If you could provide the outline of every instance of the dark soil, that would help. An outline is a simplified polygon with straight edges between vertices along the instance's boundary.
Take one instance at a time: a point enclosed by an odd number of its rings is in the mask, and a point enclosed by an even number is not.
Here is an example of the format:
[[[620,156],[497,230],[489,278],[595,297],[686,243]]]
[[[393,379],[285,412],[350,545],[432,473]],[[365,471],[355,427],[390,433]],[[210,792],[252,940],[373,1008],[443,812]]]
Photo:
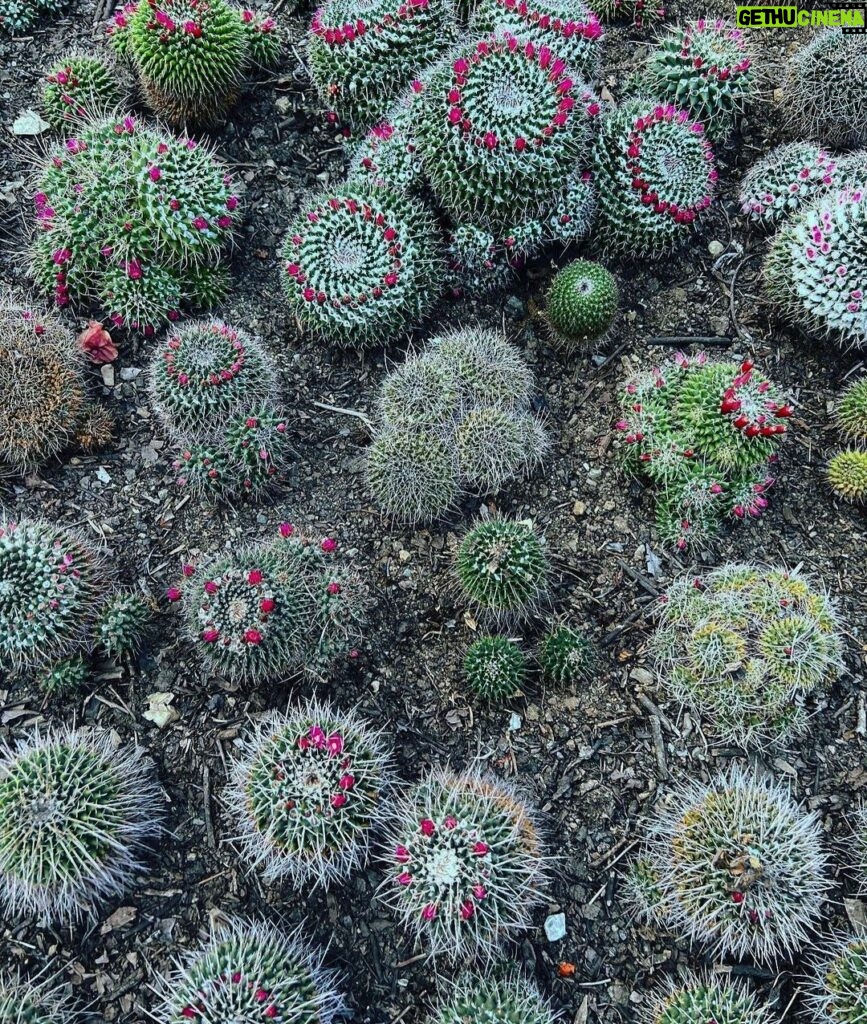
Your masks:
[[[156,639],[136,666],[105,667],[92,690],[74,700],[46,701],[34,685],[0,684],[0,732],[7,738],[45,722],[98,723],[146,746],[158,766],[171,830],[132,889],[88,928],[56,932],[27,922],[3,922],[3,960],[36,966],[54,957],[83,1001],[110,1021],[141,1021],[153,1007],[155,976],[206,933],[212,913],[243,913],[306,926],[341,973],[354,1021],[421,1021],[438,982],[436,973],[373,897],[381,876],[376,862],[326,893],[267,886],[238,866],[221,797],[227,760],[248,719],[317,688],[294,680],[249,689],[204,675],[163,595],[184,562],[270,532],[284,518],[336,538],[370,587],[372,605],[361,659],[340,666],[320,692],[389,726],[401,777],[411,781],[435,761],[460,767],[477,757],[524,789],[547,815],[551,852],[560,857],[549,912],[565,911],[568,937],[552,945],[542,930],[546,910],[509,951],[571,1021],[632,1019],[653,976],[713,961],[670,935],[634,925],[620,896],[620,875],[652,804],[681,779],[707,774],[742,755],[663,704],[643,657],[655,598],[688,562],[665,551],[653,533],[654,494],[622,474],[612,448],[618,385],[635,364],[663,359],[669,350],[646,346],[659,335],[724,336],[794,394],[797,410],[769,510],[759,522],[733,528],[695,559],[707,565],[742,559],[804,566],[832,588],[851,639],[847,675],[818,702],[810,733],[791,750],[766,756],[763,763],[822,817],[839,871],[828,923],[843,924],[843,899],[857,888],[845,869],[850,816],[867,781],[859,722],[864,652],[859,634],[867,612],[865,521],[860,511],[834,501],[823,481],[823,463],[837,440],[828,416],[841,383],[859,367],[858,357],[773,325],[761,301],[758,273],[764,241],[743,224],[733,197],[743,168],[782,136],[771,84],[720,156],[722,194],[688,249],[667,260],[620,267],[624,310],[606,355],[566,359],[549,348],[533,314],[553,264],[534,264],[490,305],[443,304],[434,325],[475,319],[504,326],[532,364],[555,444],[545,471],[496,498],[499,510],[536,521],[556,558],[557,580],[550,604],[521,634],[529,648],[549,618],[562,616],[585,628],[599,646],[601,668],[592,685],[565,693],[534,683],[506,708],[480,707],[462,685],[461,660],[474,626],[450,588],[451,558],[458,536],[483,505],[471,499],[450,522],[428,529],[395,528],[373,508],[363,483],[364,426],[357,418],[321,410],[316,401],[369,413],[383,372],[402,352],[341,353],[300,335],[280,299],[276,249],[305,192],[342,176],[342,153],[298,64],[306,18],[297,15],[282,72],[249,91],[213,142],[247,184],[247,215],[232,262],[236,289],[220,316],[263,336],[282,365],[286,404],[293,410],[298,457],[291,478],[272,503],[216,511],[180,494],[140,376],[152,343],[122,338],[112,388],[93,381],[118,420],[115,444],[98,457],[71,457],[42,471],[42,482],[10,482],[2,497],[9,516],[41,515],[103,539],[125,583],[143,580],[161,604]],[[74,46],[87,51],[102,45],[93,2],[84,2],[23,40],[0,37],[1,223],[0,277],[22,289],[30,149],[7,130],[21,109],[36,107],[40,71]],[[609,32],[604,83],[615,98],[647,46],[647,37],[620,28]],[[736,967],[758,981],[780,1012],[797,996],[799,964],[776,971]],[[180,719],[161,730],[143,718],[149,693],[171,691]],[[791,40],[774,35],[764,57],[778,56]],[[573,976],[559,977],[561,960],[577,966]]]

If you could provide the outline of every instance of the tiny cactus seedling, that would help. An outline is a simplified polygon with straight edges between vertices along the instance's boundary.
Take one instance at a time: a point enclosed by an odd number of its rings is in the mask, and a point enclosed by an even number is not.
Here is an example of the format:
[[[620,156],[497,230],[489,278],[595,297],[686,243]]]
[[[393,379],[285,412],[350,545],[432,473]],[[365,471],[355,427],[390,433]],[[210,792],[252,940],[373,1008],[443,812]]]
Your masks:
[[[430,76],[429,102],[419,105],[415,133],[426,175],[439,202],[457,221],[469,220],[483,226],[502,230],[541,215],[557,201],[565,182],[588,151],[591,118],[600,111],[595,98],[583,84],[568,76],[565,60],[552,54],[550,48],[498,33],[466,46],[442,63]]]
[[[239,210],[231,179],[206,146],[140,125],[130,116],[91,123],[49,153],[39,174],[33,198],[37,230],[31,251],[31,272],[39,287],[53,296],[56,305],[99,302],[115,324],[150,335],[167,322],[179,318],[181,306],[197,306],[201,279],[215,273],[223,247],[230,241]]]
[[[13,298],[0,294],[0,467],[19,473],[31,472],[64,450],[74,435],[86,407],[85,369],[71,333],[57,316],[20,305]]]
[[[24,520],[18,523],[0,524],[0,665],[6,670],[18,671],[55,663],[86,647],[90,630],[110,589],[102,561],[97,552],[73,533],[41,520]]]
[[[484,636],[474,642],[467,651],[464,662],[464,670],[468,685],[484,700],[495,702],[508,700],[519,693],[526,677],[526,658],[517,643],[502,636]]]
[[[867,451],[856,449],[850,449],[838,453],[829,460],[826,471],[828,481],[833,491],[840,497],[847,501],[862,503],[867,501]]]
[[[605,241],[606,250],[625,256],[652,256],[672,249],[688,238],[690,227],[711,203],[717,178],[713,152],[701,125],[684,110],[638,98],[628,100],[603,118],[595,149],[594,180],[599,197],[600,235]]]
[[[596,0],[595,6],[601,18],[606,21],[626,21],[636,28],[640,29],[655,24],[664,18],[666,14],[666,8],[657,0]]]
[[[624,898],[630,906],[633,916],[656,926],[664,924],[665,916],[661,909],[663,902],[663,895],[660,885],[660,875],[649,858],[643,856],[637,858],[630,863],[623,877],[623,888]]]
[[[758,372],[750,359],[741,363],[709,361],[704,353],[689,358],[678,352],[669,365],[639,374],[628,382],[623,394],[623,418],[616,425],[623,435],[624,452],[633,470],[644,474],[664,489],[658,507],[657,524],[663,540],[683,550],[692,542],[703,543],[718,532],[723,519],[743,520],[760,516],[768,503],[765,495],[774,478],[767,472],[793,411],[775,386]]]
[[[450,987],[450,992],[437,1003],[430,1018],[430,1024],[556,1024],[558,1016],[533,982],[517,972],[501,972],[492,975],[472,973],[461,974]]]
[[[282,248],[284,290],[293,310],[301,322],[329,342],[352,348],[387,343],[420,323],[437,297],[441,276],[438,232],[430,213],[417,201],[412,201],[393,190],[354,188],[322,195],[310,202],[291,227]]]
[[[758,566],[728,564],[701,577],[689,574],[675,582],[660,605],[660,620],[652,644],[658,675],[665,688],[698,716],[712,720],[725,740],[747,747],[786,740],[805,725],[802,703],[811,693],[829,686],[841,671],[843,643],[834,607],[827,594],[798,572]]]
[[[5,1024],[75,1024],[82,1018],[73,1008],[56,976],[46,977],[42,975],[32,978],[26,978],[20,973],[0,973],[0,1020]]]
[[[48,670],[44,672],[38,680],[39,689],[49,696],[73,694],[85,687],[90,675],[90,667],[86,658],[80,654],[75,654],[55,664]]]
[[[530,923],[532,911],[545,896],[547,866],[533,812],[518,795],[500,781],[471,771],[458,775],[445,768],[436,768],[397,801],[382,850],[388,869],[379,892],[429,956],[458,961],[477,954],[492,959],[502,941]]]
[[[815,1020],[824,1024],[864,1024],[867,1019],[867,941],[862,937],[839,935],[826,944],[811,973],[808,1000]]]
[[[702,18],[671,29],[662,39],[648,60],[644,81],[652,96],[686,110],[705,127],[710,137],[716,140],[724,140],[734,128],[736,118],[753,94],[755,86],[751,63],[742,31],[724,20]]]
[[[359,613],[357,588],[350,570],[333,564],[336,542],[330,537],[317,544],[299,537],[291,524],[283,523],[275,540],[236,550],[197,569],[187,567],[183,588],[171,588],[169,598],[183,598],[188,631],[209,670],[233,679],[276,680],[301,671],[320,673],[338,656],[347,652],[356,633]]]
[[[534,611],[546,593],[550,568],[544,540],[536,532],[531,522],[492,518],[477,523],[462,539],[456,555],[456,574],[462,596],[482,614],[494,619],[525,618]]]
[[[659,810],[651,824],[646,859],[659,880],[660,906],[654,909],[672,927],[687,938],[711,946],[715,954],[740,960],[750,956],[760,964],[772,964],[793,954],[810,941],[810,932],[818,921],[829,885],[826,877],[827,859],[822,849],[822,827],[816,815],[802,811],[783,787],[736,766],[709,784],[695,782],[678,789],[667,806]]]
[[[113,594],[103,607],[96,623],[96,645],[108,658],[118,661],[125,657],[135,655],[142,647],[153,618],[153,609],[150,603],[137,593],[130,591]]]
[[[717,978],[712,975],[705,976],[689,973],[686,977],[671,981],[654,993],[642,1016],[646,1024],[694,1024],[698,1021],[713,1021],[717,1024],[773,1024],[774,1019],[766,1008],[760,1004],[754,993],[744,984],[738,981]]]
[[[817,34],[790,58],[783,88],[790,119],[799,132],[806,132],[808,136],[826,144],[838,146],[859,146],[867,143],[867,125],[863,113],[867,98],[867,39],[864,35],[844,33],[841,28],[827,28]]]
[[[313,15],[308,37],[308,55],[310,72],[321,101],[330,111],[330,117],[357,132],[375,124],[385,115],[392,100],[416,81],[428,66],[446,52],[455,34],[454,12],[450,0],[408,0],[397,5],[391,0],[327,0]]]
[[[410,522],[428,522],[443,516],[456,504],[458,492],[457,469],[454,455],[447,441],[435,433],[422,429],[385,427],[374,440],[367,451],[367,481],[370,492],[379,507],[387,514],[399,520]]]
[[[108,731],[65,729],[33,736],[15,749],[8,748],[0,757],[0,903],[13,918],[36,914],[48,920],[69,923],[94,914],[103,900],[123,894],[141,865],[141,854],[147,840],[159,833],[160,803],[149,763],[142,758],[140,748],[116,747]]]
[[[740,187],[741,210],[750,220],[769,228],[778,226],[794,213],[834,185],[839,176],[840,161],[818,145],[808,142],[794,142],[778,146],[755,163],[746,173]]]
[[[767,297],[780,314],[806,333],[831,336],[843,347],[865,347],[867,340],[867,251],[863,243],[867,226],[867,185],[834,190],[819,197],[787,221],[778,232],[765,259],[763,273]]]
[[[116,72],[112,65],[102,57],[82,55],[70,55],[56,62],[45,76],[42,95],[42,103],[47,121],[55,129],[70,123],[105,116],[115,109],[121,107],[126,99],[126,92],[121,86]]]
[[[599,264],[577,259],[558,272],[551,283],[546,300],[546,317],[554,340],[568,350],[572,348],[586,350],[599,344],[607,335],[617,311],[619,300],[619,293],[616,280],[612,274]]]
[[[272,714],[256,726],[233,766],[227,804],[240,827],[239,843],[243,856],[270,881],[289,877],[296,886],[324,885],[344,880],[367,860],[372,830],[383,820],[390,774],[389,761],[380,734],[353,712],[344,712],[312,701],[284,715]]]
[[[544,679],[548,682],[560,686],[569,686],[589,679],[596,662],[596,657],[591,643],[584,634],[568,626],[560,626],[551,630],[542,640],[538,656]]]
[[[187,1024],[191,1019],[206,1024],[225,1024],[229,1022],[286,1021],[295,1024],[331,1024],[343,1009],[343,1001],[334,986],[333,975],[322,967],[323,955],[298,931],[287,933],[266,922],[233,919],[217,930],[208,943],[190,952],[172,974],[162,978],[162,1004],[159,1019],[167,1024]]]
[[[846,439],[863,446],[867,445],[867,375],[850,384],[842,396],[835,410],[835,423]]]
[[[22,35],[30,31],[35,26],[41,14],[55,14],[63,7],[63,0],[17,0],[0,0],[0,28],[4,29],[10,35]]]

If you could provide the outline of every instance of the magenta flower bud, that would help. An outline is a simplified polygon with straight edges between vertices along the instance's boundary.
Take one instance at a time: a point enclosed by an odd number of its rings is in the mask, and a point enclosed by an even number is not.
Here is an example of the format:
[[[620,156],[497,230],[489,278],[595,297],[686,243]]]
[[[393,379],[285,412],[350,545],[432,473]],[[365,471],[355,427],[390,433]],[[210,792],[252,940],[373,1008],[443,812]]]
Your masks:
[[[176,587],[169,587],[166,592],[166,596],[169,602],[176,602],[180,600],[182,595],[180,589]]]

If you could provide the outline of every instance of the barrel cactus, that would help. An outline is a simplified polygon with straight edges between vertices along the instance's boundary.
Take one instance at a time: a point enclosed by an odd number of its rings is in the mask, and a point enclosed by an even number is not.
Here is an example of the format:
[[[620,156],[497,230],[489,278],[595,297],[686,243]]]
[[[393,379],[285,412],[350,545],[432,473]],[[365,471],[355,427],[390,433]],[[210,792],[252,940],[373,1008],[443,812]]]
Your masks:
[[[867,498],[867,452],[859,449],[849,449],[837,453],[829,459],[826,471],[828,481],[833,491],[840,497],[847,501],[863,503]]]
[[[467,973],[461,975],[450,984],[448,993],[438,1001],[430,1018],[431,1024],[555,1024],[559,1017],[534,983],[517,972],[500,971],[493,974]]]
[[[112,64],[103,57],[73,54],[62,58],[54,63],[45,76],[42,94],[42,103],[46,118],[52,127],[59,128],[68,123],[105,116],[124,103],[127,95]]]
[[[565,625],[560,625],[547,632],[540,645],[538,659],[545,680],[555,685],[566,686],[588,681],[596,664],[596,656],[590,641],[581,631]]]
[[[498,779],[472,771],[457,774],[441,766],[429,772],[415,787],[398,797],[382,848],[387,872],[380,888],[381,896],[428,955],[456,961],[475,955],[492,958],[501,942],[529,924],[533,910],[545,897],[547,866],[534,814],[524,800]]]
[[[867,940],[858,936],[836,935],[824,945],[811,973],[808,1000],[815,1019],[823,1024],[863,1024],[867,1017]]]
[[[701,123],[672,105],[636,98],[627,100],[603,118],[595,149],[594,178],[599,198],[599,232],[607,251],[626,256],[649,257],[672,249],[688,237],[690,227],[710,205],[718,176],[712,150]]]
[[[494,635],[478,638],[467,650],[464,661],[464,670],[468,685],[483,699],[494,702],[508,700],[518,694],[526,677],[526,658],[517,643],[503,636]]]
[[[602,342],[607,334],[615,317],[619,302],[619,292],[616,280],[612,274],[599,264],[584,260],[576,260],[557,272],[549,288],[546,298],[546,318],[554,341],[568,350],[574,348],[585,350],[590,349]]]
[[[835,184],[839,170],[839,160],[816,144],[808,142],[794,142],[778,146],[751,166],[742,181],[739,195],[742,211],[749,219],[766,227],[777,227],[793,214]]]
[[[761,1004],[751,990],[740,981],[690,973],[657,988],[645,1013],[645,1020],[650,1024],[691,1024],[698,1020],[715,1021],[719,1024],[773,1024],[774,1019],[766,1007]]]

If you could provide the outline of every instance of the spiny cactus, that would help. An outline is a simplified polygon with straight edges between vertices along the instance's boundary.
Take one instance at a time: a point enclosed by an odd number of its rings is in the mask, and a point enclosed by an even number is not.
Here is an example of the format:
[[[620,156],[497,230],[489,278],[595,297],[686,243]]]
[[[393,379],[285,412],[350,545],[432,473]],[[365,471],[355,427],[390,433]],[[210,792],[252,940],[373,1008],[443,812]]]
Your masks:
[[[820,146],[809,142],[794,142],[778,146],[751,166],[742,180],[739,196],[742,211],[749,219],[766,227],[776,227],[801,208],[834,185],[838,178],[840,162]]]
[[[533,982],[518,972],[501,972],[494,974],[465,973],[461,975],[450,984],[448,993],[436,1005],[430,1018],[431,1024],[556,1024],[558,1016]]]
[[[428,522],[440,517],[456,504],[458,487],[455,457],[447,442],[435,433],[424,429],[385,427],[374,439],[367,451],[367,481],[370,492],[377,504],[386,514],[407,522]]]
[[[495,619],[527,617],[533,611],[546,593],[550,568],[544,540],[536,532],[531,522],[492,518],[478,522],[465,536],[458,547],[455,563],[457,578],[462,596],[481,613]]]
[[[50,153],[38,177],[34,201],[37,230],[31,253],[31,271],[39,287],[51,294],[58,305],[97,302],[109,311],[112,322],[150,335],[166,322],[178,318],[181,306],[197,304],[199,275],[218,266],[222,248],[229,242],[238,214],[238,199],[232,189],[232,180],[205,146],[138,124],[132,117],[91,123]]]
[[[565,59],[570,72],[585,81],[592,81],[597,77],[603,31],[597,15],[581,0],[534,0],[533,4],[522,0],[480,0],[476,7],[472,23],[472,30],[478,34],[490,34],[496,32],[508,32],[525,42],[548,47],[556,55]]]
[[[686,110],[705,127],[710,137],[716,140],[724,140],[734,128],[737,116],[753,96],[755,85],[749,53],[742,31],[723,19],[701,18],[673,28],[663,37],[649,58],[644,73],[644,81],[651,96]]]
[[[92,454],[100,451],[112,441],[116,424],[111,412],[98,402],[90,401],[85,404],[81,417],[77,424],[73,439],[76,446],[82,451],[88,454]]]
[[[56,975],[51,976],[39,975],[28,979],[19,972],[0,974],[0,1020],[7,1024],[75,1024],[80,1018],[67,997]]]
[[[138,747],[116,746],[109,731],[63,729],[34,734],[15,748],[7,748],[0,756],[0,902],[13,918],[34,914],[49,920],[67,923],[93,915],[103,900],[123,894],[142,865],[140,859],[146,841],[160,832],[161,804],[149,764]]]
[[[526,676],[526,658],[517,643],[505,637],[496,635],[478,638],[467,650],[464,662],[464,670],[468,684],[483,699],[494,702],[508,700],[519,692]]]
[[[428,349],[441,363],[449,367],[458,381],[464,406],[493,406],[520,411],[526,410],[534,388],[533,374],[519,350],[498,331],[476,327],[467,327],[442,333],[429,340]]]
[[[162,1002],[159,1018],[167,1024],[185,1024],[192,1019],[207,1024],[222,1024],[229,1021],[279,1020],[302,1024],[331,1024],[343,1009],[343,1001],[335,988],[332,973],[322,968],[323,955],[300,931],[286,932],[266,922],[233,919],[216,930],[210,941],[189,952],[173,973],[162,978]]]
[[[867,36],[856,34],[844,34],[840,28],[828,28],[819,32],[790,58],[783,87],[789,119],[799,131],[826,144],[844,146],[857,146],[867,144],[867,131],[863,111],[867,98]]]
[[[541,642],[538,658],[545,680],[559,686],[568,686],[588,679],[596,662],[595,654],[591,643],[583,633],[568,626],[559,626],[548,632]]]
[[[741,960],[749,955],[761,964],[771,964],[796,952],[810,940],[810,932],[817,922],[829,883],[826,878],[827,859],[822,849],[822,827],[816,815],[802,811],[783,787],[736,766],[710,783],[695,782],[678,787],[667,806],[659,809],[650,825],[646,859],[659,880],[661,904],[655,909],[679,934],[713,948],[714,954]]]
[[[422,167],[414,134],[415,107],[426,100],[426,85],[423,77],[413,81],[407,91],[396,101],[383,118],[374,124],[359,143],[350,163],[347,179],[350,185],[360,185],[364,187],[393,188],[408,194],[418,194],[424,183]]]
[[[867,375],[849,385],[843,394],[835,410],[835,421],[838,428],[846,438],[861,445],[867,444]]]
[[[867,278],[867,249],[863,243],[867,226],[867,186],[831,191],[795,214],[778,232],[765,259],[763,273],[767,297],[780,314],[807,333],[833,336],[842,346],[862,347],[867,344],[867,298],[864,291]]]
[[[282,35],[274,18],[264,12],[256,12],[245,8],[241,13],[241,19],[247,38],[250,60],[257,67],[269,70],[276,68],[280,61],[284,45]]]
[[[284,715],[275,713],[258,723],[233,765],[227,805],[240,828],[239,843],[243,857],[271,881],[289,877],[296,886],[325,885],[344,879],[367,860],[371,833],[384,817],[387,786],[391,776],[388,756],[380,734],[358,715],[313,701],[306,703]]]
[[[652,861],[647,856],[641,856],[634,859],[628,866],[622,880],[624,901],[629,905],[632,916],[659,927],[665,923],[665,915],[663,911],[663,895],[660,885],[660,876]]]
[[[815,1019],[823,1024],[863,1024],[867,1018],[867,941],[862,937],[837,935],[824,945],[820,956],[814,964],[810,979],[811,985],[808,995],[809,1004]]]
[[[75,654],[58,662],[41,674],[37,681],[41,691],[50,696],[59,695],[65,695],[77,692],[85,686],[90,674],[90,666],[88,661],[82,654]]]
[[[388,869],[380,888],[381,898],[392,908],[428,955],[458,960],[477,954],[491,959],[501,941],[529,924],[534,907],[544,898],[547,870],[537,825],[530,807],[504,783],[473,770],[458,774],[440,766],[398,799],[382,850]]]
[[[594,180],[599,196],[599,232],[607,251],[631,257],[649,257],[672,249],[688,238],[690,227],[710,204],[718,177],[713,152],[701,125],[684,110],[639,98],[628,100],[603,118],[594,156]]]
[[[638,374],[627,383],[622,399],[624,417],[616,425],[623,435],[625,453],[632,470],[643,473],[663,488],[656,521],[664,541],[684,550],[690,542],[703,543],[715,534],[726,517],[738,520],[759,516],[767,506],[766,492],[775,479],[767,471],[793,410],[773,384],[756,371],[750,359],[741,363],[709,361],[703,352],[690,359],[678,352],[667,366]]]
[[[97,620],[95,637],[97,645],[108,658],[115,660],[136,654],[142,646],[153,618],[153,609],[150,603],[134,591],[114,593],[103,607]]]
[[[124,104],[127,94],[121,85],[114,67],[102,57],[85,55],[69,55],[55,62],[45,76],[42,94],[42,103],[46,118],[52,127],[59,128],[66,124],[104,116]]]
[[[542,214],[557,201],[564,182],[588,150],[591,117],[600,111],[595,98],[584,85],[567,76],[566,61],[547,48],[507,34],[481,39],[458,50],[431,74],[427,102],[419,106],[415,132],[427,178],[441,205],[459,221],[468,219],[483,226],[505,229]]]
[[[528,457],[526,442],[536,420],[529,414],[516,415],[506,410],[493,406],[470,410],[461,420],[454,431],[454,442],[461,474],[468,486],[479,488],[484,493],[496,492],[525,466],[541,460],[542,452],[533,452],[532,462]]]
[[[333,118],[357,131],[370,127],[384,116],[393,98],[409,87],[424,69],[448,49],[456,30],[451,0],[406,0],[397,5],[391,0],[327,0],[313,15],[308,36],[308,56],[310,72],[321,101],[332,113]]]
[[[773,1024],[773,1018],[767,1008],[759,1003],[754,993],[744,984],[738,981],[690,972],[686,977],[670,980],[668,984],[657,989],[643,1014],[646,1024],[694,1024],[699,1020],[714,1021],[718,1024]]]
[[[74,434],[86,406],[85,370],[71,333],[57,316],[19,304],[14,297],[0,293],[0,465],[17,473],[31,472],[63,450]]]
[[[319,196],[307,204],[288,232],[280,254],[284,263],[283,286],[292,309],[301,322],[327,341],[354,348],[387,343],[420,322],[437,297],[441,275],[437,230],[431,215],[419,202],[410,200],[393,190],[353,188]]]
[[[55,14],[64,6],[63,0],[0,0],[0,26],[12,36],[25,34],[33,28],[42,14]]]
[[[596,0],[595,6],[601,18],[607,21],[628,21],[636,28],[642,28],[655,24],[666,16],[666,8],[657,0]]]
[[[867,451],[851,449],[840,452],[830,458],[826,470],[828,482],[835,493],[846,501],[863,502],[867,499]]]
[[[426,428],[437,430],[454,419],[462,405],[461,380],[455,373],[451,362],[439,358],[436,352],[424,351],[416,355],[410,355],[404,363],[394,368],[383,380],[378,397],[378,411],[383,424],[389,427]]]
[[[357,636],[358,592],[350,569],[332,563],[336,542],[330,537],[317,544],[298,536],[292,524],[283,523],[275,540],[237,549],[196,569],[188,567],[183,588],[171,588],[169,598],[183,598],[187,628],[208,670],[235,679],[276,680],[301,671],[319,673],[350,646],[350,640]]]
[[[562,269],[555,275],[546,296],[546,317],[554,340],[565,348],[589,349],[601,342],[609,331],[617,311],[619,300],[619,292],[616,280],[612,274],[599,264],[583,260],[576,260]]]
[[[0,665],[7,670],[18,671],[56,662],[86,647],[91,627],[110,589],[102,559],[94,549],[72,532],[40,520],[0,523]]]
[[[808,695],[831,684],[841,670],[843,643],[834,607],[826,593],[797,571],[731,563],[700,577],[689,574],[673,583],[660,607],[659,623],[651,645],[660,682],[675,699],[689,706],[698,717],[709,718],[725,740],[745,747],[786,740],[806,725],[803,704]]]

